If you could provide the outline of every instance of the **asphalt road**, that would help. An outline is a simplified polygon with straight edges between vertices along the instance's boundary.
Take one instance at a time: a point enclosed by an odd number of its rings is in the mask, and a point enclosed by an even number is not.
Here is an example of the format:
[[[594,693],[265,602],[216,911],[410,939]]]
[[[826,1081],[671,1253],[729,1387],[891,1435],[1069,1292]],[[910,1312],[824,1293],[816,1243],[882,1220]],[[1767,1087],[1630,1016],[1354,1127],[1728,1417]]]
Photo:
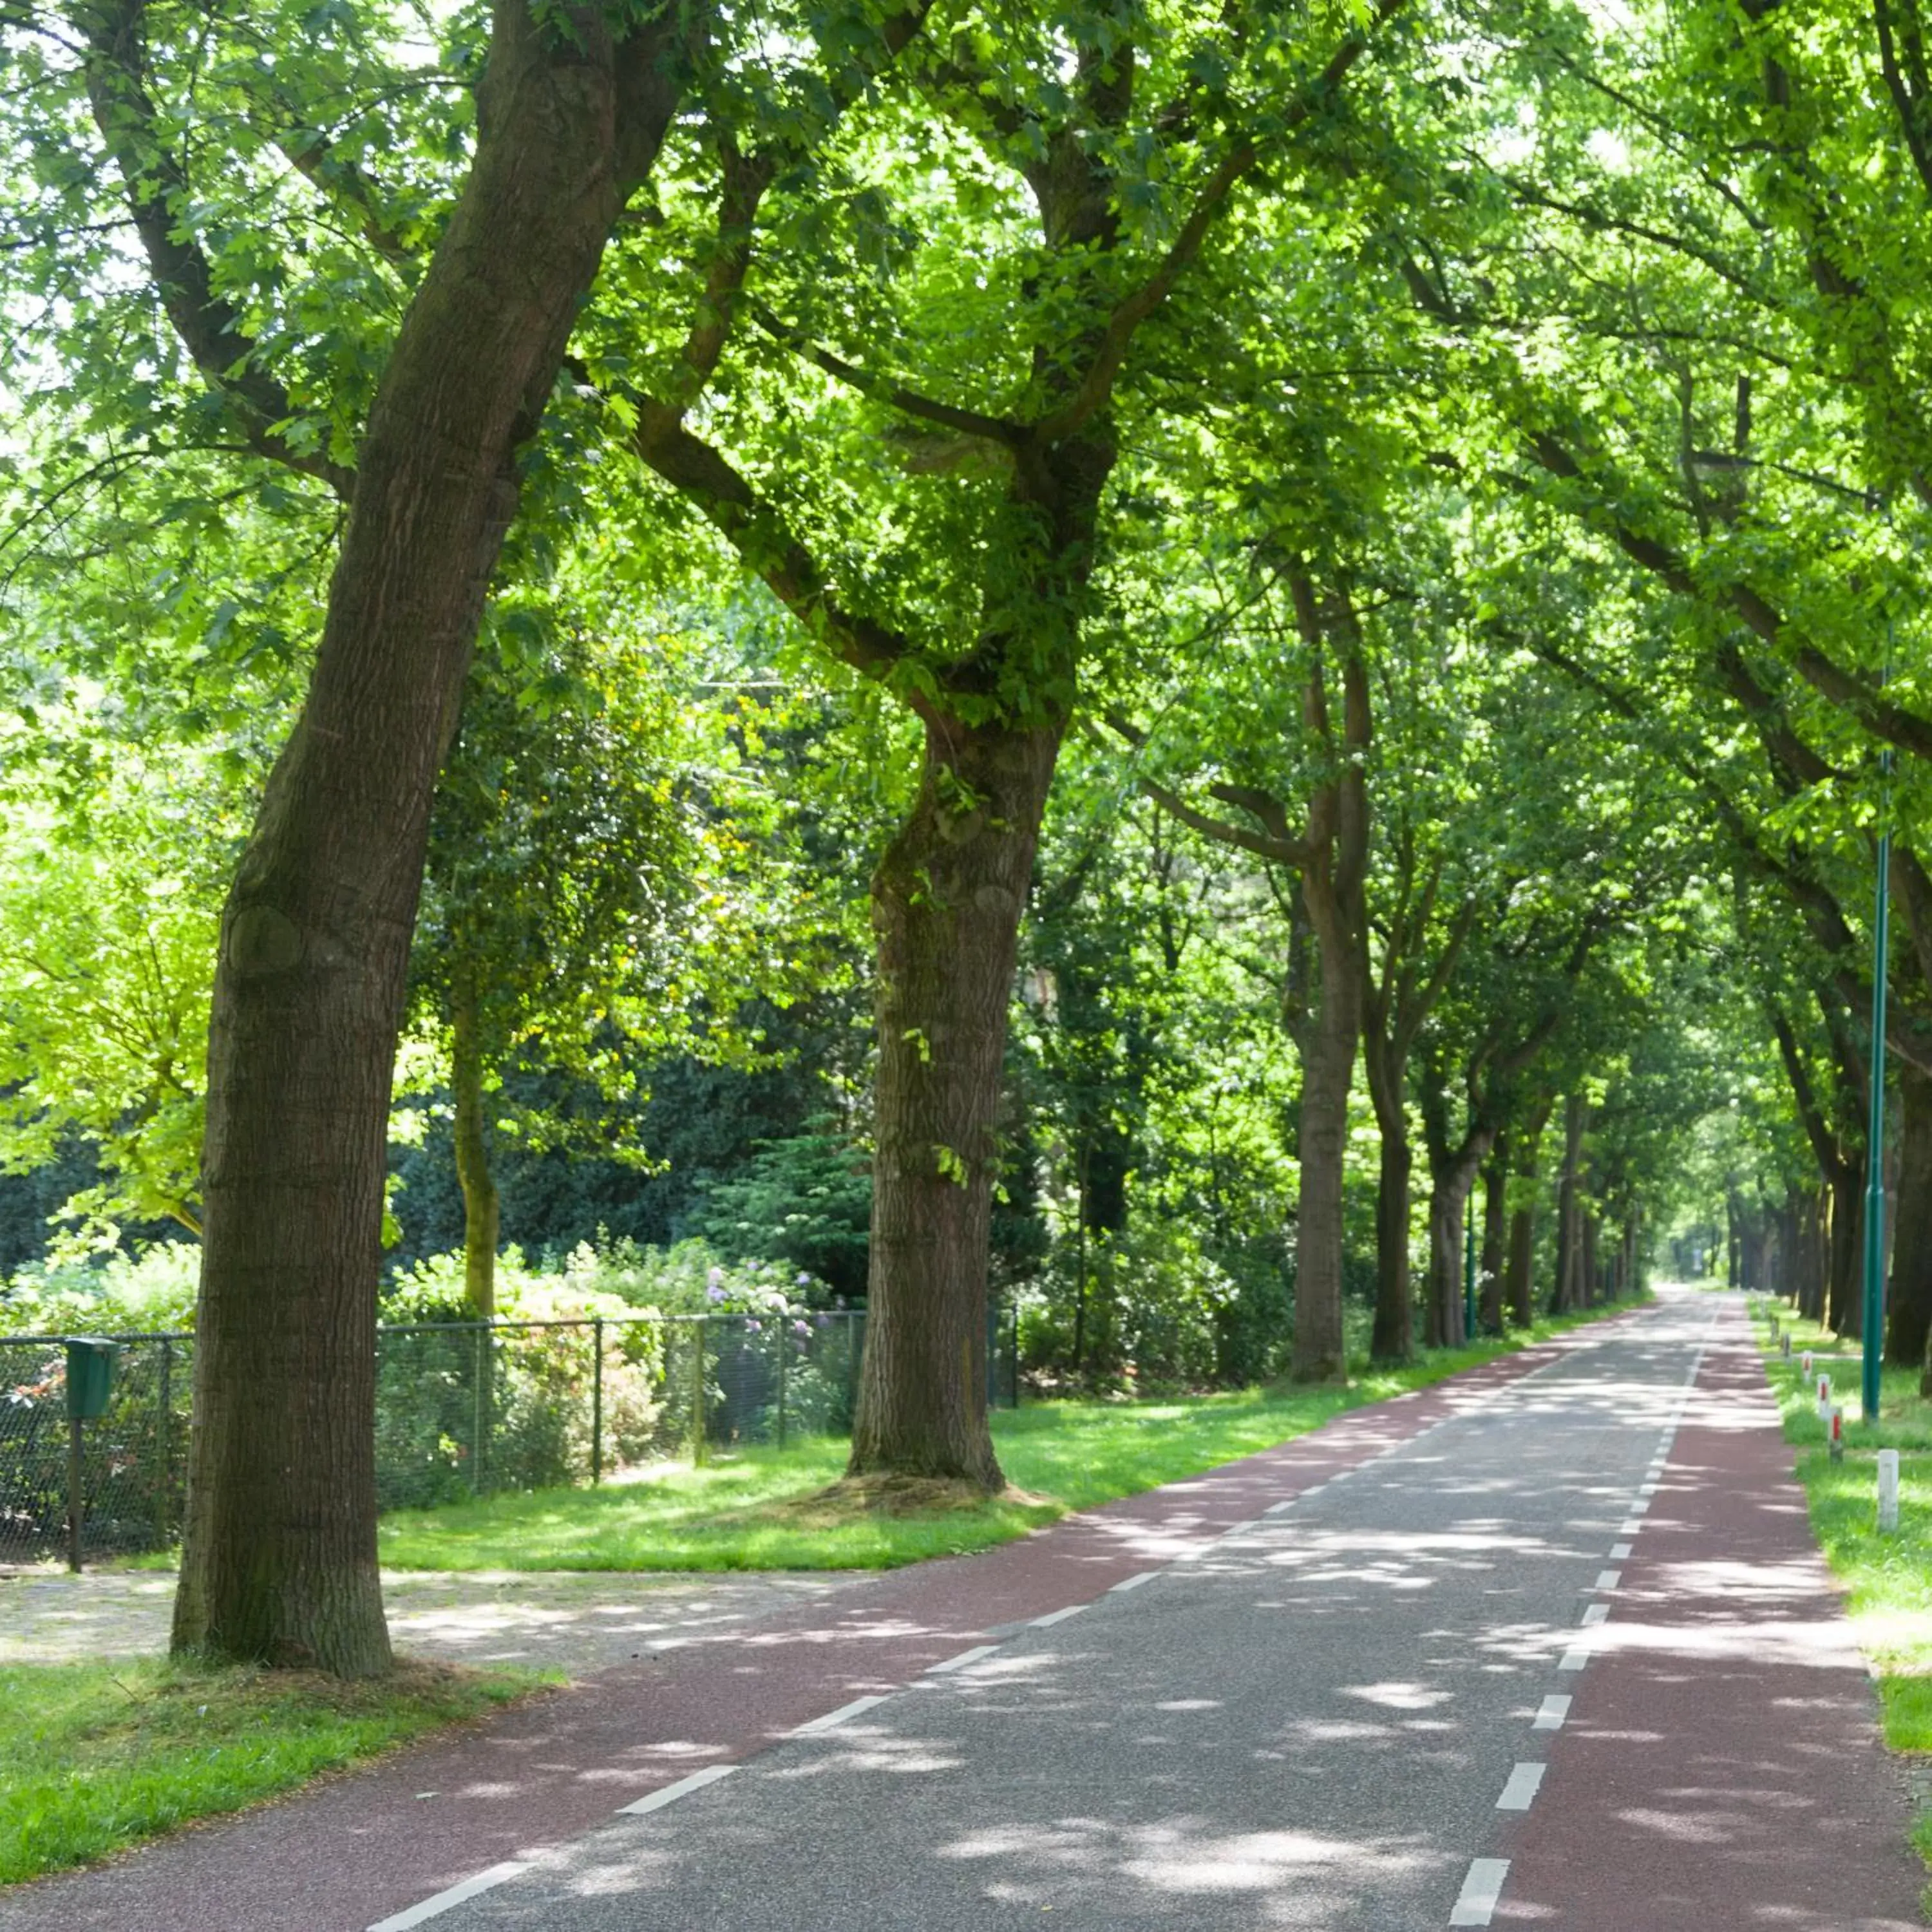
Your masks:
[[[1049,1920],[1055,1927],[1407,1931],[1460,1924],[1609,1921],[1646,1932],[1680,1924],[1898,1928],[1918,1922],[1902,1811],[1870,1736],[1869,1700],[1847,1646],[1839,1645],[1838,1735],[1869,1762],[1842,1803],[1820,1786],[1822,1811],[1850,1808],[1880,1896],[1821,1917],[1774,1870],[1754,1898],[1730,1873],[1721,1894],[1673,1898],[1647,1910],[1642,1844],[1619,1807],[1617,1819],[1598,1814],[1620,1765],[1642,1742],[1599,1726],[1566,1782],[1564,1732],[1586,1726],[1599,1682],[1612,1690],[1622,1574],[1657,1528],[1651,1514],[1691,1385],[1716,1330],[1738,1349],[1738,1312],[1696,1296],[1588,1334],[1536,1370],[1184,1559],[1136,1574],[1084,1605],[994,1634],[965,1660],[859,1701],[645,1810],[492,1869],[380,1922],[384,1932],[993,1932]],[[1700,1666],[1674,1642],[1633,1652],[1630,1666],[1673,1685],[1649,1712],[1654,1727],[1700,1723]],[[1750,1374],[1710,1398],[1776,1459]],[[1726,1708],[1750,1697],[1750,1653],[1762,1633],[1721,1646]],[[1538,1888],[1534,1904],[1512,1902],[1509,1861],[1533,1820]],[[1586,1855],[1619,1819],[1632,1844],[1608,1874]],[[1760,1756],[1790,1726],[1774,1712],[1752,1720]],[[1565,1899],[1566,1844],[1587,1896]],[[1754,1549],[1750,1562],[1805,1554]],[[1730,1480],[1759,1482],[1762,1472],[1732,1468]]]

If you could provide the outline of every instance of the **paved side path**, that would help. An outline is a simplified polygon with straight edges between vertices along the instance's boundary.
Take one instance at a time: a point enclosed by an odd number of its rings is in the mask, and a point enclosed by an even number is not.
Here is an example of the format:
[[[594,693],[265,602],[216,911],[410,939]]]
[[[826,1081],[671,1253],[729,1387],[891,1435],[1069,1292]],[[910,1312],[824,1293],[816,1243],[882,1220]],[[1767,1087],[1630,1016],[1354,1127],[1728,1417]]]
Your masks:
[[[1927,1874],[1903,1845],[1907,1822],[1897,1765],[1882,1752],[1870,1683],[1808,1528],[1805,1503],[1742,1310],[1729,1297],[1674,1440],[1663,1444],[1623,1536],[1600,1601],[1610,1607],[1569,1721],[1551,1743],[1547,1792],[1504,1844],[1512,1861],[1498,1924],[1558,1925],[1568,1932],[1672,1932],[1678,1928],[1775,1928],[1778,1932],[1887,1932],[1921,1924],[1918,1902]]]
[[[503,1664],[556,1670],[579,1677],[722,1633],[805,1599],[822,1598],[853,1580],[853,1572],[710,1574],[688,1573],[384,1571],[383,1592],[391,1635],[398,1649],[418,1657],[477,1664]],[[88,1570],[79,1574],[38,1567],[0,1574],[0,1663],[51,1664],[156,1654],[166,1651],[176,1579],[172,1570]]]
[[[1093,1602],[1120,1582],[1206,1550],[1230,1527],[1473,1412],[1523,1376],[1567,1361],[1636,1318],[1625,1316],[1484,1366],[1424,1393],[1350,1413],[1291,1444],[1075,1518],[1000,1549],[862,1580],[531,1702],[499,1718],[227,1822],[214,1821],[95,1869],[0,1893],[0,1932],[350,1932],[368,1927],[531,1849],[561,1844],[700,1768],[748,1760],[798,1726],[916,1679],[930,1666],[1042,1616]],[[831,1932],[859,1922],[843,1907],[829,1919],[794,1921],[800,1932]],[[1122,1604],[1149,1600],[1138,1593],[1107,1600]]]

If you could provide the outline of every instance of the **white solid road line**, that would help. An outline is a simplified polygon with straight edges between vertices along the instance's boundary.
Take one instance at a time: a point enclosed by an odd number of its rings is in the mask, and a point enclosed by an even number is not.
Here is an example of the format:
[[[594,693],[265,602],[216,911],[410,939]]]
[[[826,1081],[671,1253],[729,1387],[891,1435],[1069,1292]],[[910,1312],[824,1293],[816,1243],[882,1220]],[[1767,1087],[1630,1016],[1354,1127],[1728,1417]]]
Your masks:
[[[620,1808],[617,1815],[643,1815],[662,1808],[698,1790],[707,1786],[732,1774],[738,1768],[734,1765],[723,1764],[710,1766]]]
[[[1449,1921],[1450,1927],[1485,1927],[1490,1925],[1509,1870],[1508,1860],[1479,1858],[1473,1860]]]
[[[510,1861],[494,1866],[412,1906],[378,1922],[368,1928],[368,1932],[404,1932],[437,1916],[460,1904],[517,1876],[530,1868],[527,1861]]]
[[[1569,1695],[1552,1694],[1545,1696],[1532,1724],[1532,1730],[1538,1731],[1553,1731],[1561,1728],[1566,1719],[1573,1701]]]
[[[1042,1628],[1055,1624],[1078,1613],[1087,1607],[1086,1604],[1074,1604],[1030,1620],[1030,1627]]]
[[[1150,1582],[1160,1573],[1156,1570],[1134,1574],[1110,1587],[1110,1593],[1118,1593],[1132,1590]]]
[[[925,1674],[928,1676],[949,1674],[995,1653],[1001,1646],[997,1643],[988,1643],[976,1646],[928,1667]]]
[[[1594,1588],[1598,1592],[1613,1592],[1619,1587],[1621,1571],[1615,1569],[1607,1569],[1600,1571]]]
[[[892,1693],[863,1696],[830,1713],[801,1725],[786,1735],[793,1737],[800,1737],[829,1730],[888,1701]]]
[[[1540,1762],[1520,1762],[1515,1764],[1496,1807],[1498,1810],[1528,1811],[1544,1778],[1546,1766]]]

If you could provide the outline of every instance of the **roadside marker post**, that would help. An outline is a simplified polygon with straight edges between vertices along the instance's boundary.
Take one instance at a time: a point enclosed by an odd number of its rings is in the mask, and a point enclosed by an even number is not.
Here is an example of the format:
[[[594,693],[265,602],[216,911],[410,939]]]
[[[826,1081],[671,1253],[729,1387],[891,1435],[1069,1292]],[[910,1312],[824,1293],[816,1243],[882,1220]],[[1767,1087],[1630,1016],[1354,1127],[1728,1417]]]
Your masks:
[[[1804,1352],[1801,1358],[1801,1372],[1808,1381],[1813,1372],[1814,1360],[1812,1352],[1808,1350]]]
[[[1830,1376],[1820,1374],[1816,1378],[1816,1414],[1819,1420],[1828,1423],[1832,1413],[1832,1382]]]
[[[1877,1454],[1877,1526],[1880,1533],[1897,1533],[1899,1524],[1899,1452],[1894,1449],[1882,1449]]]
[[[1844,1412],[1841,1406],[1834,1405],[1831,1411],[1829,1439],[1830,1460],[1835,1463],[1844,1461],[1844,1442],[1843,1431]]]
[[[1791,1357],[1791,1339],[1788,1331],[1780,1336],[1781,1358],[1788,1363]]]

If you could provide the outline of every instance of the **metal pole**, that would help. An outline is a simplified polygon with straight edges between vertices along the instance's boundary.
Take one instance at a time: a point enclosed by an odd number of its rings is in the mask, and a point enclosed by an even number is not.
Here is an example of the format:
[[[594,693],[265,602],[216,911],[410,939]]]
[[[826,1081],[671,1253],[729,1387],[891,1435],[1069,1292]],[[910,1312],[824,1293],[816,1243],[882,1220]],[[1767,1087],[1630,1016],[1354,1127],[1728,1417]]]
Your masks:
[[[473,1394],[472,1490],[479,1496],[484,1491],[487,1432],[488,1426],[487,1387],[489,1366],[489,1335],[487,1324],[479,1322],[476,1327],[476,1344]]]
[[[1469,1196],[1466,1200],[1462,1210],[1464,1222],[1464,1288],[1466,1340],[1473,1340],[1477,1330],[1476,1241],[1473,1207],[1474,1192],[1472,1185]]]
[[[694,1346],[692,1390],[693,1454],[694,1466],[701,1466],[705,1460],[706,1325],[707,1318],[699,1316],[692,1324]]]
[[[602,1317],[593,1318],[593,1346],[594,1351],[592,1413],[592,1483],[594,1486],[601,1482],[602,1462],[603,1395],[604,1351]]]
[[[171,1494],[171,1420],[172,1344],[165,1336],[160,1342],[155,1439],[156,1478],[154,1496],[158,1550],[168,1547]]]
[[[68,1419],[68,1559],[70,1570],[77,1573],[82,1569],[83,1462],[82,1421],[72,1416]]]
[[[1867,1154],[1868,1174],[1865,1204],[1862,1322],[1862,1414],[1867,1424],[1878,1420],[1880,1406],[1880,1373],[1884,1315],[1884,1214],[1883,1161],[1887,990],[1888,964],[1888,878],[1891,842],[1889,829],[1882,829],[1879,839],[1874,907],[1870,1100]],[[1892,762],[1888,752],[1883,766],[1888,775]]]

